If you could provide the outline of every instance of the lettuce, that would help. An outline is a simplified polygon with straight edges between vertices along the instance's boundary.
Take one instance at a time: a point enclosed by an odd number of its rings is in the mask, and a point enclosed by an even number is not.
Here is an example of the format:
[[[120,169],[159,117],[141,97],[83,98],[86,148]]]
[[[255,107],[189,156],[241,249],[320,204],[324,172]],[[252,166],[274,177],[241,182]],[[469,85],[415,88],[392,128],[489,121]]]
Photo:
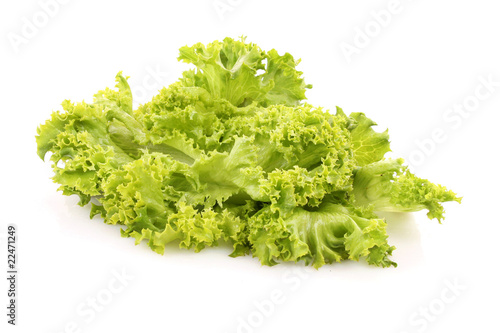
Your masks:
[[[318,208],[296,207],[288,217],[284,218],[278,213],[273,214],[269,207],[263,208],[249,220],[250,235],[249,239],[253,247],[253,252],[265,265],[275,265],[277,260],[286,261],[295,261],[304,260],[307,264],[311,263],[316,269],[327,263],[339,262],[346,259],[357,260],[361,257],[365,257],[368,263],[385,267],[397,264],[387,258],[395,248],[387,245],[386,223],[372,214],[364,213],[352,207],[342,205],[325,200]]]
[[[445,187],[440,185],[436,185],[424,179],[418,178],[410,172],[406,166],[403,166],[403,159],[387,159],[360,168],[355,172],[353,194],[355,204],[361,206],[369,206],[378,211],[401,212],[412,212],[424,209],[428,210],[428,217],[431,219],[436,218],[440,222],[443,218],[444,209],[441,203],[451,201],[461,202],[461,198],[457,198],[456,194]]]
[[[55,181],[64,195],[79,195],[81,206],[91,203],[90,217],[101,216],[105,223],[122,225],[121,236],[135,238],[137,244],[144,241],[157,253],[163,254],[169,243],[197,251],[224,243],[233,244],[232,257],[251,254],[267,265],[288,261],[303,261],[318,268],[327,263],[364,259],[370,264],[384,267],[397,265],[389,258],[395,247],[388,245],[385,220],[376,216],[375,211],[397,211],[406,212],[428,209],[428,217],[443,220],[443,201],[460,201],[453,192],[412,175],[400,160],[383,159],[390,148],[388,132],[379,133],[373,130],[374,122],[361,113],[346,115],[340,107],[334,113],[305,103],[305,91],[310,88],[296,68],[299,62],[289,54],[279,55],[276,50],[265,52],[253,43],[227,38],[220,42],[181,47],[179,59],[196,67],[185,72],[178,81],[163,89],[149,102],[133,110],[131,89],[122,73],[117,74],[115,88],[97,92],[92,103],[63,101],[62,111],[58,111],[37,130],[38,155],[43,159],[50,152]]]

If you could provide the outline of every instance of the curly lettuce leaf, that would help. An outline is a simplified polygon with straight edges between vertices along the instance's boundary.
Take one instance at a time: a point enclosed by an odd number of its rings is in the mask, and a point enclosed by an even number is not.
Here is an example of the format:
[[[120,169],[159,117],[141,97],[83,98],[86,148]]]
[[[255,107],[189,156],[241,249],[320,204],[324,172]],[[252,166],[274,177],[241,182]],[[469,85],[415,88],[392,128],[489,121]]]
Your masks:
[[[39,157],[44,159],[47,152],[52,151],[51,159],[55,175],[52,179],[61,185],[60,190],[67,195],[76,194],[80,196],[82,205],[89,203],[91,196],[102,195],[101,182],[114,170],[132,161],[136,151],[131,150],[135,145],[133,136],[126,134],[119,135],[122,131],[131,132],[128,127],[139,126],[134,120],[130,119],[130,110],[131,97],[130,88],[125,84],[126,80],[118,73],[117,78],[119,92],[108,90],[99,92],[96,96],[94,104],[88,104],[84,102],[73,104],[69,101],[62,102],[64,112],[53,112],[52,118],[38,128],[36,137]],[[114,132],[109,130],[110,124],[123,123],[123,129],[117,128]],[[122,141],[115,140],[115,135],[122,136]],[[125,122],[121,123],[119,119]]]
[[[362,214],[359,210],[326,201],[315,209],[296,208],[292,214],[285,218],[278,216],[267,207],[258,212],[249,220],[250,232],[249,240],[252,245],[252,253],[261,260],[262,264],[269,265],[274,265],[281,261],[292,261],[296,262],[302,260],[316,268],[328,263],[338,262],[349,259],[358,261],[362,257],[370,264],[385,267],[397,265],[388,258],[395,248],[387,244],[386,222],[370,214]]]
[[[348,118],[349,122],[348,127],[350,131],[351,139],[351,145],[354,157],[357,165],[362,166],[382,160],[385,154],[390,151],[390,146],[388,130],[381,133],[374,131],[372,127],[378,124],[366,117],[364,113],[351,113]],[[337,107],[337,115],[341,116],[345,116],[341,108]]]
[[[406,166],[403,166],[404,159],[387,159],[364,166],[357,170],[354,177],[353,190],[354,201],[357,206],[371,206],[376,211],[405,212],[412,212],[424,209],[428,210],[427,216],[431,219],[435,218],[441,221],[444,217],[444,209],[441,203],[451,201],[461,202],[461,198],[457,197],[455,193],[443,186],[434,184],[427,180],[417,177],[410,172]]]
[[[243,227],[238,217],[233,216],[229,211],[225,211],[218,213],[210,209],[199,211],[188,205],[181,203],[178,208],[177,212],[168,215],[164,228],[160,230],[154,230],[147,228],[136,230],[130,227],[122,232],[122,237],[134,237],[136,241],[136,245],[145,239],[149,247],[154,251],[160,254],[164,254],[165,248],[168,244],[177,242],[180,248],[190,249],[194,248],[195,252],[199,252],[208,246],[209,247],[217,246],[220,239],[236,241],[235,246],[235,251],[239,251],[238,235]]]
[[[243,106],[255,103],[264,106],[276,104],[295,105],[305,98],[305,89],[312,86],[306,85],[301,77],[302,73],[295,69],[299,62],[294,60],[292,56],[287,53],[281,57],[275,49],[268,52],[262,51],[257,45],[250,43],[245,43],[245,39],[235,40],[226,37],[222,42],[215,41],[207,45],[199,43],[190,47],[186,46],[180,49],[180,55],[178,59],[195,65],[198,69],[185,72],[180,80],[185,87],[197,87],[205,89],[214,99],[224,99],[236,106]]]
[[[144,239],[155,252],[163,254],[170,243],[198,252],[223,240],[233,245],[232,257],[251,253],[268,266],[283,261],[303,261],[318,268],[327,263],[364,258],[369,264],[385,267],[396,265],[389,258],[394,248],[387,243],[386,223],[372,211],[414,211],[428,208],[430,218],[443,219],[442,201],[460,201],[453,192],[412,175],[402,164],[402,160],[383,160],[390,148],[387,130],[381,134],[373,130],[374,122],[360,112],[346,116],[339,107],[336,114],[304,103],[307,86],[297,68],[298,62],[289,54],[279,55],[276,50],[265,52],[254,44],[228,38],[223,41],[181,48],[179,60],[196,65],[196,69],[184,72],[179,81],[164,88],[149,102],[133,111],[132,94],[126,78],[118,72],[114,89],[108,88],[95,93],[93,103],[63,101],[63,111],[54,112],[51,119],[37,129],[38,154],[43,160],[48,152],[52,153],[54,180],[65,195],[78,194],[81,205],[91,203],[90,217],[101,216],[105,223],[121,225],[123,237],[133,237],[138,244]]]

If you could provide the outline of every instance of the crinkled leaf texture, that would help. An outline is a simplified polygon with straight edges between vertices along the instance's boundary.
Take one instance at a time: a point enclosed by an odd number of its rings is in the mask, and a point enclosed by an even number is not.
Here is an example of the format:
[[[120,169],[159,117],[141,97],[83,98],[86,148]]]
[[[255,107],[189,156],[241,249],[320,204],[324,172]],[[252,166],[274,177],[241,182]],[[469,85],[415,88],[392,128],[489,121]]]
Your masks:
[[[187,87],[199,87],[204,89],[215,99],[223,98],[236,106],[248,105],[254,102],[264,106],[281,104],[294,105],[305,99],[305,89],[313,86],[306,85],[301,77],[302,73],[294,68],[300,63],[287,53],[281,57],[275,49],[265,53],[256,45],[251,43],[247,44],[244,38],[237,40],[227,38],[222,42],[215,41],[206,46],[200,43],[196,44],[191,47],[181,47],[179,60],[193,64],[198,68],[193,71],[186,71],[180,81]],[[258,73],[259,69],[264,73]]]
[[[370,264],[384,267],[396,265],[389,258],[394,248],[387,243],[386,222],[375,215],[373,211],[412,211],[428,209],[430,218],[442,219],[442,201],[459,200],[454,193],[411,174],[402,164],[402,160],[385,160],[384,155],[390,150],[388,132],[378,133],[372,127],[376,124],[360,112],[347,115],[338,107],[336,114],[304,103],[307,86],[297,68],[298,62],[289,54],[279,55],[276,50],[265,52],[253,43],[227,38],[223,41],[181,48],[179,60],[196,65],[196,69],[184,72],[180,80],[163,89],[149,102],[133,111],[132,96],[126,77],[118,72],[115,89],[107,89],[97,92],[92,103],[63,101],[63,112],[54,112],[49,120],[37,129],[38,154],[43,160],[50,151],[55,180],[65,195],[79,195],[81,205],[91,204],[91,217],[101,216],[107,224],[122,225],[122,236],[135,238],[137,244],[144,240],[156,252],[163,254],[169,243],[197,251],[226,241],[233,246],[232,257],[251,254],[268,266],[283,261],[303,261],[317,268],[327,263],[364,259]]]
[[[428,210],[428,216],[430,219],[437,218],[440,222],[443,218],[444,209],[441,203],[451,201],[461,202],[461,198],[457,197],[455,193],[440,185],[436,185],[427,180],[419,178],[412,174],[404,164],[402,159],[387,159],[364,166],[358,169],[355,173],[353,195],[355,204],[359,206],[370,206],[376,211],[405,212],[412,212],[424,209]]]
[[[304,260],[307,264],[311,263],[316,269],[327,263],[339,262],[346,259],[358,260],[363,256],[368,263],[385,267],[396,264],[387,258],[392,252],[394,248],[387,244],[386,223],[370,214],[363,215],[360,211],[353,208],[330,202],[327,200],[315,209],[298,207],[287,217],[283,218],[267,207],[261,210],[249,220],[250,234],[249,238],[255,256],[259,258],[263,264],[270,265],[277,264],[276,260],[289,261],[295,261]]]

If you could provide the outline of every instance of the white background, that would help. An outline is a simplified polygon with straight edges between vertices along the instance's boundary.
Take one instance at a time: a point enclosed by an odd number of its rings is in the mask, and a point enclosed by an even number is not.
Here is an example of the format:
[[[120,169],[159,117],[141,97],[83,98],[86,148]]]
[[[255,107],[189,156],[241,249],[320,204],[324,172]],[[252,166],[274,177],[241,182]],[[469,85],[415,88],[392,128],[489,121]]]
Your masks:
[[[259,1],[255,0],[189,1],[72,1],[50,8],[53,15],[45,23],[41,2],[27,1],[2,1],[0,8],[1,36],[1,124],[1,241],[0,326],[11,332],[296,332],[497,332],[499,307],[498,240],[499,233],[498,196],[498,162],[500,86],[491,87],[491,93],[463,115],[446,111],[456,105],[474,102],[476,88],[484,94],[488,92],[479,77],[500,82],[499,7],[491,0],[457,1],[401,0],[396,14],[381,28],[371,13],[390,8],[389,1]],[[169,248],[164,256],[157,255],[144,244],[135,247],[132,239],[121,239],[118,228],[88,218],[89,208],[76,206],[77,198],[62,196],[50,179],[51,167],[36,156],[35,130],[64,99],[89,101],[97,90],[114,85],[114,75],[121,70],[129,77],[134,93],[146,101],[161,87],[175,81],[188,66],[176,61],[178,47],[242,35],[266,50],[273,48],[303,59],[300,67],[306,80],[315,87],[307,93],[310,103],[331,109],[340,106],[348,113],[362,111],[379,123],[379,130],[390,129],[393,155],[411,159],[414,173],[447,186],[464,197],[462,204],[446,204],[446,219],[442,225],[427,219],[424,213],[386,215],[390,242],[397,247],[393,257],[400,267],[383,269],[369,266],[362,262],[343,262],[316,270],[298,265],[261,266],[257,259],[249,257],[229,258],[230,248],[208,249],[200,253]],[[7,298],[5,234],[8,222],[17,224],[19,266],[18,327],[6,325]],[[86,303],[96,295],[109,302],[94,312]],[[347,58],[340,48],[347,43],[357,48],[357,53]],[[368,27],[372,36],[362,45],[358,31]],[[122,285],[113,278],[124,271],[131,278]],[[430,142],[434,131],[442,132],[439,142]],[[274,294],[282,295],[278,304],[269,305]],[[229,6],[221,15],[213,5]],[[30,21],[40,26],[29,34]],[[459,284],[458,290],[451,290],[449,284]],[[419,311],[430,311],[427,318]],[[109,283],[116,292],[110,295]]]

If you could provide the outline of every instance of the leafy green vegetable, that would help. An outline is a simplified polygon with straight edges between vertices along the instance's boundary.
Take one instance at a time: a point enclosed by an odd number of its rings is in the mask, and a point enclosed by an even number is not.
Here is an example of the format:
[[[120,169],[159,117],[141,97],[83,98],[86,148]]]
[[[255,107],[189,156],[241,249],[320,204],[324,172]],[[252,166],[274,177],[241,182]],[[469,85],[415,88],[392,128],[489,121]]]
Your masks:
[[[359,168],[355,173],[353,195],[355,204],[362,206],[372,206],[374,210],[381,211],[406,212],[411,212],[426,209],[429,211],[427,215],[430,219],[437,218],[440,222],[443,217],[444,209],[440,202],[453,201],[461,202],[461,198],[456,198],[456,194],[442,186],[433,184],[427,180],[419,178],[408,171],[407,167],[403,166],[403,159],[394,160],[389,159],[381,161]]]
[[[352,207],[330,202],[326,200],[318,207],[313,209],[300,207],[296,207],[290,215],[286,218],[281,217],[279,213],[272,213],[269,207],[263,208],[249,220],[250,232],[250,241],[253,246],[254,255],[260,258],[263,263],[269,265],[276,264],[275,258],[285,261],[293,261],[304,260],[307,264],[312,263],[317,269],[326,263],[339,262],[345,259],[359,260],[360,257],[366,257],[367,262],[385,267],[396,264],[387,258],[394,248],[387,245],[386,223],[372,214],[363,213]]]
[[[173,242],[184,248],[199,251],[208,246],[217,246],[220,240],[233,244],[233,257],[252,253],[268,266],[283,261],[303,261],[317,268],[327,263],[364,258],[370,264],[385,267],[395,265],[389,258],[394,248],[387,243],[386,222],[375,215],[375,211],[413,211],[427,209],[429,218],[443,219],[442,201],[460,201],[454,193],[411,174],[400,160],[383,159],[390,149],[387,131],[380,133],[373,130],[375,123],[359,112],[348,116],[338,107],[336,115],[304,102],[307,86],[296,67],[298,63],[289,53],[280,56],[276,50],[265,52],[253,44],[227,38],[222,42],[181,47],[179,60],[195,65],[197,69],[185,71],[179,81],[163,89],[149,102],[133,111],[131,91],[126,78],[118,72],[115,89],[99,90],[92,103],[63,101],[63,112],[54,112],[49,120],[37,129],[38,154],[43,160],[49,151],[55,174],[53,178],[65,195],[78,195],[82,206],[92,201],[91,218],[99,214],[106,223],[122,225],[122,236],[135,238],[137,244],[145,240],[154,251],[163,254],[167,245]]]
[[[237,41],[227,38],[222,43],[217,41],[207,45],[199,43],[191,47],[182,47],[178,59],[196,66],[198,70],[185,72],[180,80],[185,87],[200,87],[208,91],[213,99],[224,99],[236,106],[240,107],[256,102],[262,106],[282,104],[289,105],[297,105],[300,101],[305,99],[305,88],[313,87],[305,84],[301,76],[302,72],[296,71],[295,68],[299,61],[295,61],[293,57],[287,53],[281,57],[275,49],[265,53],[255,44],[245,44],[244,39]],[[257,74],[257,70],[263,70],[263,74]],[[262,62],[267,61],[267,66]]]

